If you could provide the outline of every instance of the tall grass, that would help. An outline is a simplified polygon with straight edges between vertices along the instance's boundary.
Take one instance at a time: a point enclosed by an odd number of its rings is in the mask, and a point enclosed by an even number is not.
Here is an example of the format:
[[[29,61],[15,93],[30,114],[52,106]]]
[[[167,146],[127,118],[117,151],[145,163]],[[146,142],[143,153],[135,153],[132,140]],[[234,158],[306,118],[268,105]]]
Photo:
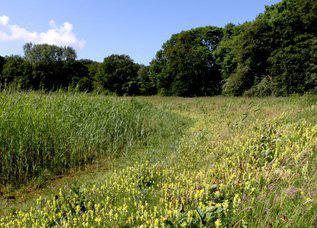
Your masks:
[[[27,182],[32,178],[39,176],[45,173],[62,174],[70,168],[93,162],[104,155],[118,155],[128,151],[130,147],[139,141],[145,141],[149,134],[159,130],[164,124],[159,122],[160,118],[155,118],[155,109],[149,105],[129,99],[121,100],[108,98],[103,96],[93,96],[82,94],[75,95],[58,93],[48,95],[36,93],[0,93],[0,183],[16,185]]]

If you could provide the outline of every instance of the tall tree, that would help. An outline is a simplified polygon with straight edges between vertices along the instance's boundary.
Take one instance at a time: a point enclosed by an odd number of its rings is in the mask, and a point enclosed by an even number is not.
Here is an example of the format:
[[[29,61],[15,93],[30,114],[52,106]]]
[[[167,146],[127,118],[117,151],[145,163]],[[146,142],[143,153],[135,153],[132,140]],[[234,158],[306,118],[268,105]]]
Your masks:
[[[138,75],[139,65],[135,64],[129,56],[125,55],[112,55],[105,58],[103,62],[100,66],[98,72],[96,76],[96,80],[102,85],[104,89],[111,93],[115,93],[119,95],[134,95],[139,93],[138,85],[137,80]]]
[[[36,44],[28,43],[24,45],[24,49],[25,59],[32,64],[32,71],[31,84],[34,89],[55,90],[61,88],[66,88],[69,86],[75,86],[74,84],[78,83],[81,77],[86,77],[88,73],[87,67],[80,63],[76,61],[76,52],[73,48],[69,47],[59,47],[55,45],[41,44]]]
[[[255,21],[244,25],[241,30],[236,30],[232,37],[221,42],[215,54],[218,60],[223,60],[222,65],[222,70],[225,80],[224,93],[232,95],[242,95],[243,93],[251,95],[261,95],[265,94],[276,95],[286,95],[294,93],[301,93],[316,90],[317,86],[316,72],[317,20],[317,2],[312,0],[283,0],[283,1],[267,8],[265,12],[257,17]]]
[[[157,86],[160,94],[165,95],[190,96],[203,96],[219,94],[220,92],[220,74],[212,52],[215,49],[222,38],[223,34],[223,29],[216,27],[204,27],[182,32],[174,35],[165,43],[160,51],[156,54],[156,58],[151,62],[150,73],[156,77],[157,81]]]
[[[23,46],[25,58],[30,62],[37,62],[42,61],[49,62],[60,61],[75,60],[77,57],[76,51],[73,48],[69,47],[59,47],[55,45],[43,44],[37,44],[27,43]]]

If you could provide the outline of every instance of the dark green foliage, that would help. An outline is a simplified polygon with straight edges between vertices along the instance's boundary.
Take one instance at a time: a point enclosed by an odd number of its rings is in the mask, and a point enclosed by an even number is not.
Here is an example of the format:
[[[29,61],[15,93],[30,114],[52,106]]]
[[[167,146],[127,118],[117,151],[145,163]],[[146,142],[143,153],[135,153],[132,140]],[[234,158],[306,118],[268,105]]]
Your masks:
[[[32,75],[29,76],[31,83],[31,89],[41,89],[50,91],[62,88],[66,89],[70,86],[75,87],[78,82],[84,77],[88,77],[88,70],[86,66],[82,63],[76,61],[76,54],[75,50],[69,47],[59,47],[54,45],[42,44],[35,44],[28,43],[24,45],[25,59],[32,64]]]
[[[32,64],[33,69],[32,78],[32,89],[41,89],[45,90],[50,91],[58,89],[66,89],[71,86],[76,87],[79,82],[82,78],[88,77],[89,73],[87,67],[81,63],[73,60],[67,60],[69,61],[55,62],[57,61],[50,62],[42,61],[36,62]],[[82,88],[84,91],[89,90],[89,88]]]
[[[25,45],[24,44],[25,58],[18,56],[11,56],[4,59],[1,56],[0,63],[1,88],[2,89],[9,85],[14,84],[15,87],[25,90],[37,90],[39,89],[49,91],[60,89],[66,89],[70,87],[77,87],[77,83],[80,91],[92,91],[92,77],[90,77],[90,73],[86,62],[78,61],[75,60],[76,56],[75,50],[69,47],[58,47],[54,45],[40,44],[42,45],[34,45],[29,43]]]
[[[75,60],[77,56],[76,52],[73,48],[69,47],[59,47],[55,45],[41,44],[36,44],[28,43],[23,46],[25,57],[26,59],[31,62],[40,62],[42,61],[47,62],[62,61],[71,60]]]
[[[224,80],[228,79],[230,75],[234,72],[237,67],[237,58],[238,50],[234,47],[238,47],[240,41],[240,37],[239,35],[250,26],[251,23],[244,23],[244,24],[237,26],[236,26],[232,24],[227,24],[224,29],[224,34],[223,38],[213,53],[215,56],[216,63],[220,66],[220,69],[221,75],[223,79]]]
[[[272,91],[273,95],[281,96],[285,96],[292,93],[297,93],[301,94],[307,91],[316,91],[317,87],[317,38],[310,35],[304,35],[302,36],[297,36],[295,39],[295,44],[282,48],[278,49],[272,53],[272,56],[268,60],[269,64],[269,70],[270,74],[274,76],[273,79],[273,86]]]
[[[88,75],[84,74],[85,76],[80,79],[77,84],[77,87],[79,91],[83,91],[90,92],[94,90],[98,90],[98,88],[94,88],[94,84],[98,86],[98,82],[96,80],[98,70],[101,64],[101,63],[87,59],[83,59],[78,61],[76,61],[82,64],[86,67],[87,67],[88,73]]]
[[[70,81],[72,82],[70,83],[73,87],[80,86],[79,90],[82,91],[91,91],[92,89],[92,82],[88,82],[91,81],[89,77],[89,71],[88,67],[84,64],[82,62],[73,60],[68,60],[70,61],[65,61],[63,65],[64,69],[64,73],[65,77],[68,82],[68,86]],[[80,81],[80,85],[78,85],[79,83]],[[85,81],[85,83],[82,82]],[[67,87],[67,82],[66,85]]]
[[[249,96],[256,96],[261,97],[268,96],[272,95],[273,91],[273,85],[272,78],[270,77],[264,77],[259,83],[254,86],[249,90],[245,92],[244,91],[244,95]]]
[[[63,64],[61,63],[56,62],[38,61],[39,62],[34,62],[32,65],[32,89],[40,89],[49,91],[67,87],[67,84],[68,80],[65,75],[63,69]]]
[[[84,77],[80,79],[77,84],[77,89],[80,91],[86,92],[90,92],[93,91],[93,82],[91,78],[87,77]]]
[[[138,88],[138,84],[137,79],[138,75],[139,65],[135,64],[129,56],[125,55],[112,55],[104,59],[103,63],[100,65],[99,70],[96,76],[97,81],[107,92],[114,93],[118,95],[133,95],[139,93]]]
[[[154,95],[157,93],[156,86],[156,82],[154,77],[150,75],[149,68],[148,66],[141,65],[139,70],[138,71],[138,82],[139,90],[141,95],[146,95],[146,96],[150,95]]]
[[[0,57],[0,75],[3,75],[1,74],[3,69],[3,65],[5,64],[5,58],[1,56]]]
[[[285,0],[277,4],[266,8],[265,13],[258,16],[254,22],[235,27],[229,26],[226,29],[228,36],[224,38],[215,52],[217,61],[221,66],[221,71],[225,83],[223,93],[231,95],[241,95],[245,93],[249,95],[272,95],[283,96],[295,93],[303,94],[305,92],[316,90],[317,83],[316,78],[316,51],[317,5],[316,1],[308,0]]]
[[[7,57],[3,66],[1,81],[1,85],[0,88],[3,88],[11,84],[14,84],[19,87],[23,89],[23,88],[27,88],[30,82],[30,76],[32,73],[32,67],[30,63],[26,61],[22,58],[18,56],[9,56],[11,57]]]
[[[214,59],[212,52],[216,47],[222,38],[223,32],[221,28],[213,27],[204,27],[182,32],[174,35],[165,43],[160,51],[156,54],[156,58],[152,61],[150,71],[152,76],[156,77],[158,90],[160,94],[165,95],[190,96],[202,96],[220,94],[220,73]]]
[[[0,56],[0,85],[3,80],[2,77],[3,72],[2,74],[4,63],[5,65],[5,61],[6,61],[4,57]],[[0,88],[1,90],[1,86]]]

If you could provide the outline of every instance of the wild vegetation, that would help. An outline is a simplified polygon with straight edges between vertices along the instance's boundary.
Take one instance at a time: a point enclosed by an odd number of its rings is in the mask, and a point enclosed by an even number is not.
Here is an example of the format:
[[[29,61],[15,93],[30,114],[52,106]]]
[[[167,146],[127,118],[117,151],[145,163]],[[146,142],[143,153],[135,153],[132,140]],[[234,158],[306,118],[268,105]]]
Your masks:
[[[134,101],[117,98],[111,102],[104,97],[85,95],[67,95],[53,95],[49,96],[32,94],[28,99],[26,95],[18,95],[25,102],[19,106],[26,108],[31,104],[25,100],[44,100],[48,111],[52,101],[71,105],[71,109],[77,107],[83,117],[95,119],[86,115],[90,109],[112,108],[108,115],[118,112],[113,118],[116,122],[117,116],[128,116],[127,124],[136,116],[143,117],[144,112],[150,113],[156,123],[155,128],[159,129],[147,143],[131,150],[128,156],[120,156],[100,162],[98,167],[67,178],[52,186],[25,200],[20,203],[18,192],[15,196],[17,202],[11,200],[13,192],[4,193],[0,222],[0,226],[14,227],[23,226],[68,226],[75,227],[108,226],[156,226],[257,227],[313,227],[316,222],[316,190],[317,117],[317,96],[310,96],[282,98],[227,98],[223,97],[207,98],[164,98],[160,97],[138,98]],[[117,106],[116,99],[129,107],[129,111],[122,114]],[[16,145],[26,145],[22,138],[15,138]],[[78,100],[84,101],[84,109],[76,106]],[[83,124],[88,126],[98,123],[93,121]],[[141,129],[132,124],[133,128],[137,133]],[[78,127],[74,137],[81,135]],[[64,114],[70,115],[71,111],[63,110]],[[76,143],[86,145],[79,138]],[[61,147],[67,142],[60,140]],[[97,104],[90,104],[93,99]],[[82,120],[75,117],[75,121]]]
[[[24,49],[24,57],[16,56],[0,57],[0,88],[13,86],[25,90],[39,90],[52,91],[60,89],[70,89],[82,91],[122,95],[155,95],[192,97],[197,96],[207,96],[223,94],[234,96],[285,96],[293,94],[316,93],[317,89],[317,3],[313,0],[284,0],[269,7],[253,21],[237,25],[230,23],[223,28],[212,26],[197,28],[175,34],[165,43],[148,66],[137,64],[128,55],[110,55],[101,63],[90,60],[76,60],[76,51],[69,47],[60,47],[44,44],[25,44]]]
[[[74,95],[61,93],[48,94],[26,93],[0,93],[0,102],[0,184],[17,186],[27,182],[36,177],[49,177],[55,174],[61,175],[71,168],[78,167],[85,164],[90,164],[105,156],[109,158],[126,154],[136,143],[146,143],[149,139],[149,135],[158,135],[162,128],[170,129],[164,124],[165,115],[148,105],[133,99],[120,101],[107,97],[102,96],[98,97],[81,94]]]

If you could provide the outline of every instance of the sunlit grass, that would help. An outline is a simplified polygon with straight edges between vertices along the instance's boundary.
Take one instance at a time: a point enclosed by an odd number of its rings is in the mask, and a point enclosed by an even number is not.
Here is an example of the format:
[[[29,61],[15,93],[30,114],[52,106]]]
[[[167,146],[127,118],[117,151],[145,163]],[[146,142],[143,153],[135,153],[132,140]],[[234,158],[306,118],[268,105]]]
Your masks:
[[[127,153],[134,144],[142,142],[146,143],[149,135],[157,134],[164,125],[164,116],[152,106],[133,99],[119,100],[103,96],[93,96],[82,94],[70,94],[56,93],[47,95],[35,93],[1,93],[0,101],[0,185],[19,185],[39,176],[64,173],[71,168],[93,163],[106,156],[111,158]]]
[[[90,181],[84,180],[69,187],[65,186],[60,191],[56,190],[55,196],[44,196],[36,199],[36,206],[30,206],[25,210],[15,210],[0,219],[0,223],[9,227],[22,226],[67,226],[76,227],[107,226],[140,226],[153,227],[166,226],[249,227],[313,227],[316,221],[316,198],[317,106],[317,96],[283,98],[227,98],[223,97],[186,99],[153,97],[147,98],[135,98],[140,103],[148,102],[156,108],[154,112],[173,113],[164,117],[160,114],[155,120],[162,125],[154,125],[168,127],[167,131],[162,129],[151,142],[143,146],[144,149],[121,159],[126,161],[122,167],[116,166],[102,173],[98,172],[98,178]],[[185,125],[177,122],[183,118],[187,120]],[[127,103],[127,99],[112,98]]]

